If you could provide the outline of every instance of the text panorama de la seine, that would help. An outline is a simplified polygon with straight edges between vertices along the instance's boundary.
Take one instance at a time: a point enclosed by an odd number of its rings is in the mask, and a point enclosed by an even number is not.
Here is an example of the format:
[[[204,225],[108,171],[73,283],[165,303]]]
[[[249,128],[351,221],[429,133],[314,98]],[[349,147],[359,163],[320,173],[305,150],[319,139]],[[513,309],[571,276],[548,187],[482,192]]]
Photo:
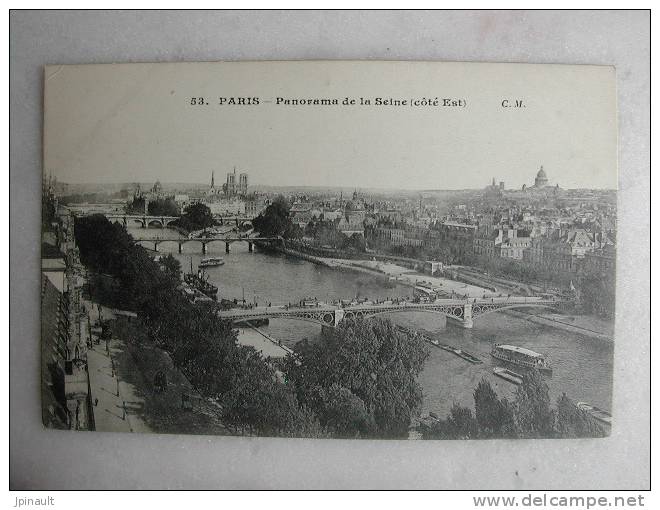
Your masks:
[[[369,106],[392,107],[437,108],[466,108],[468,103],[465,98],[441,97],[415,97],[407,98],[373,97],[313,98],[300,98],[278,97],[271,98],[255,97],[225,97],[211,98],[203,97],[190,97],[189,105],[196,106],[212,105],[223,106],[257,106],[267,104],[272,104],[278,106]]]

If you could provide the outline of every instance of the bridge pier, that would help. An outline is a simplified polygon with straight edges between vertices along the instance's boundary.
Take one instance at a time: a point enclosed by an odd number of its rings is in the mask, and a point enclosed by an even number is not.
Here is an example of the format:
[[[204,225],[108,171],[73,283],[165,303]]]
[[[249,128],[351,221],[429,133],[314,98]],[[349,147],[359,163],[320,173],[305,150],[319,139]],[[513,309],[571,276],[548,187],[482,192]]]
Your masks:
[[[472,329],[473,327],[473,320],[471,319],[467,320],[463,320],[448,316],[446,317],[447,323],[457,327],[465,329]]]
[[[202,252],[203,254],[207,254],[207,243],[202,243]]]
[[[178,245],[178,253],[180,254],[182,253],[182,249],[183,243],[179,242]]]
[[[463,305],[463,314],[462,318],[453,317],[448,315],[446,318],[448,324],[452,324],[452,325],[466,329],[473,329],[472,307],[472,303],[468,302]]]
[[[249,242],[248,243],[248,250],[251,254],[253,251],[253,243]]]
[[[154,242],[154,250],[155,252],[159,252],[159,244],[158,242]]]
[[[342,309],[336,309],[334,313],[334,325],[335,327],[343,320],[344,316],[344,310]]]
[[[231,243],[227,242],[225,244],[225,251],[227,254],[230,253],[230,244]]]

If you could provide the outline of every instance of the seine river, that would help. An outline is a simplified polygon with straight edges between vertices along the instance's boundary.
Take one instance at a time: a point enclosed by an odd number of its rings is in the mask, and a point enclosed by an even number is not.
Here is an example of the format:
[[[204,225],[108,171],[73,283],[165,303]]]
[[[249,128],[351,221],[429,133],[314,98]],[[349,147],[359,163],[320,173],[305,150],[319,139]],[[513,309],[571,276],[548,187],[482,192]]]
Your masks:
[[[517,387],[493,375],[491,370],[498,364],[489,354],[493,343],[506,343],[528,348],[544,354],[553,368],[553,377],[546,378],[553,401],[564,392],[575,401],[585,401],[607,410],[611,409],[613,358],[613,344],[608,341],[574,334],[552,327],[541,325],[503,313],[492,313],[476,319],[472,331],[445,325],[444,317],[438,314],[405,312],[390,315],[389,319],[407,327],[424,329],[432,333],[440,342],[461,348],[483,359],[483,364],[475,365],[429,344],[430,356],[420,377],[424,392],[423,415],[433,411],[440,416],[445,416],[454,402],[473,408],[472,392],[482,377],[487,378],[500,396],[512,397]],[[280,304],[297,301],[310,295],[322,301],[359,296],[378,298],[411,295],[411,289],[368,274],[338,271],[284,255],[254,252],[249,254],[247,243],[237,242],[232,244],[230,253],[226,255],[224,242],[209,243],[207,255],[202,255],[200,243],[183,244],[183,254],[178,254],[178,244],[166,242],[159,245],[160,253],[171,253],[180,260],[185,271],[189,270],[191,261],[195,270],[201,258],[214,255],[224,257],[225,265],[206,270],[212,282],[219,287],[219,296],[229,299],[244,297],[249,302]],[[263,330],[289,347],[303,338],[316,339],[320,336],[320,326],[296,320],[272,320]],[[138,237],[182,237],[174,230],[129,228],[129,232]]]

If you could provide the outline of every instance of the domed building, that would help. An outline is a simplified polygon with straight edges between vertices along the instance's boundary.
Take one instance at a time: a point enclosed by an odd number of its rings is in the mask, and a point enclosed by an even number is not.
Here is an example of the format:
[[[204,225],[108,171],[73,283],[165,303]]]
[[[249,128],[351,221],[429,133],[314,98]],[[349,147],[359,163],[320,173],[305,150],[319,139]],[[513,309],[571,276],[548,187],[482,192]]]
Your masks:
[[[543,168],[543,166],[541,166],[539,171],[536,176],[534,186],[537,188],[542,188],[548,185],[548,179],[546,174]]]

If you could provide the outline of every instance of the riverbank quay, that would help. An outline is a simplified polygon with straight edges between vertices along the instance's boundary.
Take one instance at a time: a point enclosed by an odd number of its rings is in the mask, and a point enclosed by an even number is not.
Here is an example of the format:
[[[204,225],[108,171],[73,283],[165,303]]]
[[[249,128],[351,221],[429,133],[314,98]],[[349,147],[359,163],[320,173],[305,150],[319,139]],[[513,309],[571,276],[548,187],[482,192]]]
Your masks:
[[[95,426],[95,430],[110,432],[150,432],[151,430],[139,416],[139,412],[144,404],[144,399],[139,395],[139,391],[122,377],[118,370],[117,358],[122,354],[124,347],[120,341],[115,338],[104,341],[90,328],[91,333],[87,355],[90,383],[90,389]],[[100,317],[104,320],[115,320],[114,314],[107,308],[86,301],[85,305],[89,311],[90,324],[97,324]]]
[[[287,255],[300,258],[336,270],[358,272],[394,282],[410,287],[415,287],[421,284],[427,286],[439,294],[447,296],[466,296],[470,298],[484,298],[498,297],[504,292],[493,287],[486,288],[479,285],[458,279],[451,279],[424,274],[396,264],[369,260],[360,260],[338,259],[317,257],[286,248]],[[534,323],[571,333],[612,342],[614,335],[612,322],[597,320],[593,317],[576,315],[545,313],[536,313],[511,309],[502,311],[502,313]]]
[[[411,287],[419,286],[420,284],[428,286],[433,290],[448,297],[464,297],[468,298],[483,297],[492,297],[499,296],[499,294],[485,288],[441,277],[427,275],[392,263],[373,261],[348,261],[335,259],[331,261],[335,266],[368,272],[372,274],[385,276],[391,281]]]
[[[94,407],[97,430],[120,432],[143,432],[201,434],[210,435],[231,435],[220,419],[217,405],[206,400],[174,365],[169,355],[150,342],[140,326],[139,320],[127,314],[117,314],[105,307],[101,307],[100,313],[103,320],[110,320],[112,336],[106,347],[105,341],[92,337],[92,349],[88,352]],[[89,303],[92,314],[98,320],[99,310],[98,305]]]
[[[361,272],[386,279],[410,287],[417,287],[420,283],[432,286],[442,294],[449,296],[482,297],[490,297],[500,295],[490,289],[440,277],[427,275],[416,270],[396,263],[376,260],[334,258],[315,256],[286,247],[279,250],[287,255],[338,270]]]
[[[363,260],[376,260],[380,262],[387,262],[394,263],[412,270],[416,270],[424,265],[424,261],[400,256],[384,254],[369,250],[363,252],[355,251],[339,250],[314,246],[294,240],[286,240],[287,248],[299,254],[309,255],[323,259],[329,259],[352,260],[356,261]]]
[[[272,337],[259,328],[248,323],[246,326],[242,326],[238,328],[238,342],[240,345],[253,347],[265,357],[278,358],[283,358],[288,354],[292,354],[293,350]]]
[[[588,316],[575,316],[552,314],[538,314],[527,311],[515,310],[505,310],[504,313],[514,317],[521,318],[534,323],[559,329],[572,333],[609,342],[614,342],[614,324],[603,321],[594,321]]]

